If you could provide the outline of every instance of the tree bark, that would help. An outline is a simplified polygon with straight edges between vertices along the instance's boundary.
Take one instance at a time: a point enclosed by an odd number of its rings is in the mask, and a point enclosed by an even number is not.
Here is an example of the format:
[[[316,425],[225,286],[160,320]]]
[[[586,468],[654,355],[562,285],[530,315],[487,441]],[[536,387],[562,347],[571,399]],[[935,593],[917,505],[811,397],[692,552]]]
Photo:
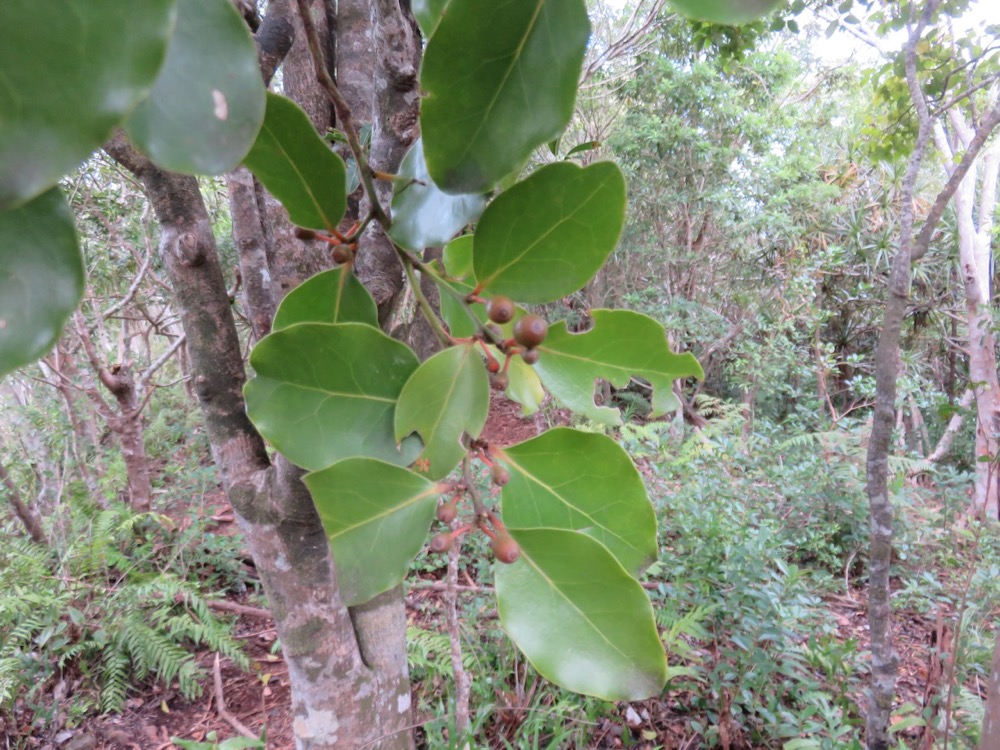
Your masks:
[[[41,544],[47,544],[47,538],[44,532],[40,518],[33,508],[23,501],[17,488],[13,483],[4,465],[0,462],[0,480],[7,491],[8,499],[14,510],[15,514],[24,526],[34,542]]]
[[[363,660],[350,615],[338,596],[333,563],[324,531],[298,471],[281,458],[270,464],[263,441],[246,416],[242,392],[245,377],[242,355],[208,216],[195,178],[171,174],[158,169],[119,135],[106,146],[106,151],[142,182],[161,226],[160,256],[168,273],[187,338],[195,389],[204,416],[213,456],[231,504],[245,534],[272,609],[292,683],[293,724],[298,748],[312,750],[373,746],[392,747],[378,739],[395,731],[397,715],[403,714],[409,723],[409,691],[405,692],[405,706],[392,680],[384,680]]]

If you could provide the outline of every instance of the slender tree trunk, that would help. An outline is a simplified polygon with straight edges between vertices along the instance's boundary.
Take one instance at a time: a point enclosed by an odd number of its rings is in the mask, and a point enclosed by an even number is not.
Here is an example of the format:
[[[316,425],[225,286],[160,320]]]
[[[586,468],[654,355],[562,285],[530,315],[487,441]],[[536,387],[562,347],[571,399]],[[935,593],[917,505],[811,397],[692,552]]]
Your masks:
[[[1000,747],[1000,630],[998,630],[993,654],[991,671],[987,693],[984,719],[979,750],[995,750]]]
[[[34,542],[41,544],[47,544],[47,539],[42,526],[41,519],[31,506],[24,502],[17,488],[13,483],[4,465],[0,462],[0,480],[6,490],[8,499],[16,515],[24,526]]]

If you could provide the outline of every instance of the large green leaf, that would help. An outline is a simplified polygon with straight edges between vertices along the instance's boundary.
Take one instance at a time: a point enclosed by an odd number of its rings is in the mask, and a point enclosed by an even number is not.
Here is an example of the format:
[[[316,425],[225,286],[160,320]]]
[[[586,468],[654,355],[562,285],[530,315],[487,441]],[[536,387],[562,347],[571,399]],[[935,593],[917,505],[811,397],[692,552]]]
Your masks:
[[[314,275],[287,294],[277,309],[271,329],[276,331],[298,323],[339,323],[356,322],[378,327],[377,308],[372,296],[356,276],[345,265]]]
[[[485,425],[489,406],[489,382],[481,353],[474,345],[461,345],[445,349],[424,362],[409,379],[401,392],[395,418],[395,432],[397,441],[415,432],[419,434],[424,444],[422,472],[433,479],[442,478],[457,466],[466,452],[461,440],[464,433],[477,438]]]
[[[418,359],[406,345],[390,338],[376,328],[360,323],[300,323],[268,335],[254,349],[249,360],[257,375],[244,386],[248,414],[260,432],[293,463],[310,470],[323,469],[344,458],[363,456],[404,465],[411,462],[420,449],[419,441],[409,441],[399,452],[393,430],[393,415],[402,386],[417,367]]]
[[[607,700],[638,700],[658,696],[667,678],[665,653],[658,635],[650,603],[640,584],[623,569],[604,546],[584,534],[555,529],[511,530],[523,553],[513,565],[496,564],[495,581],[499,615],[506,631],[542,676],[567,689]]]
[[[343,160],[329,148],[324,140],[317,134],[305,112],[292,101],[276,94],[268,93],[265,119],[255,143],[243,162],[288,211],[290,220],[296,225],[312,229],[335,230],[346,210],[346,169]]]
[[[41,357],[55,343],[66,320],[80,302],[84,284],[84,271],[72,215],[59,189],[52,189],[24,205],[0,213],[0,376]]]
[[[557,137],[570,120],[590,28],[584,0],[451,0],[426,48],[421,73],[421,85],[427,95],[422,104],[421,125],[428,168],[437,185],[449,193],[483,193],[493,188],[502,178],[525,163],[533,149]]]
[[[502,451],[501,458],[512,475],[502,492],[503,521],[511,530],[545,528],[578,531],[599,541],[632,575],[638,575],[655,559],[657,550],[655,514],[640,477],[630,458],[613,439],[598,433],[587,433],[565,428],[557,428]]]
[[[450,0],[412,0],[411,7],[414,16],[418,23],[422,34],[425,39],[429,39],[435,30],[442,14],[445,10],[447,5]]]
[[[699,20],[729,25],[735,25],[747,23],[768,14],[786,2],[786,0],[670,0],[670,4],[685,16]]]
[[[670,410],[676,402],[671,388],[673,379],[688,377],[703,377],[701,367],[690,353],[680,355],[670,352],[662,325],[650,318],[635,312],[619,310],[592,310],[593,327],[585,333],[573,334],[566,330],[565,321],[550,328],[546,341],[539,348],[540,358],[535,368],[543,384],[550,394],[568,408],[590,419],[608,424],[621,424],[619,411],[610,407],[596,405],[594,400],[595,378],[604,378],[619,388],[626,386],[633,375],[643,378],[653,386],[653,416],[658,416]]]
[[[174,20],[174,0],[92,0],[83,3],[66,0],[3,0],[0,4],[0,204],[0,211],[31,199],[52,186],[105,142],[113,129],[148,91],[163,61]]]
[[[245,22],[229,0],[178,0],[177,24],[167,50],[166,60],[147,99],[138,105],[125,126],[130,137],[163,169],[186,174],[221,174],[237,166],[251,148],[264,117],[265,93],[254,44]]]
[[[341,461],[326,469],[306,475],[305,481],[311,493],[329,539],[336,566],[340,595],[347,606],[358,605],[395,586],[404,578],[411,562],[423,545],[436,509],[439,486],[405,469],[369,458],[354,458]]]
[[[495,199],[482,216],[474,237],[473,262],[477,282],[490,293],[507,295],[520,302],[543,303],[556,300],[580,289],[596,274],[616,245],[624,223],[625,209],[625,181],[618,167],[610,162],[598,162],[584,169],[568,161],[545,166]]]
[[[469,234],[454,239],[443,248],[442,261],[448,275],[457,279],[466,279],[473,274],[472,261],[473,235]]]
[[[421,139],[417,139],[404,158],[394,181],[394,193],[392,201],[392,224],[389,235],[399,245],[412,250],[418,250],[446,243],[465,226],[479,217],[485,206],[485,197],[481,195],[452,195],[442,192],[434,183],[426,168]]]

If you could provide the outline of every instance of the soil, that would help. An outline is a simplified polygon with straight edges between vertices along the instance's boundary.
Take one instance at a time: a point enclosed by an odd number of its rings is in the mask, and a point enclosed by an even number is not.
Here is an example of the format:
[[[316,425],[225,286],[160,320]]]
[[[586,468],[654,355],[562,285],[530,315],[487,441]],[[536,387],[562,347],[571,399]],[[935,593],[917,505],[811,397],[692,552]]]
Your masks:
[[[287,669],[280,655],[271,652],[278,636],[267,611],[246,607],[251,614],[241,614],[234,632],[246,645],[254,670],[247,674],[224,658],[217,666],[221,691],[214,685],[214,656],[204,652],[197,657],[209,676],[201,698],[190,703],[175,690],[152,685],[147,695],[131,697],[123,714],[93,717],[58,744],[37,742],[38,750],[176,750],[172,738],[205,742],[213,731],[218,740],[240,736],[236,721],[258,736],[266,729],[269,750],[293,749]],[[625,747],[672,750],[692,747],[690,695],[672,692],[654,700],[619,705],[615,713],[597,721],[587,748],[614,748]],[[924,706],[933,687],[940,682],[940,664],[933,659],[932,642],[948,637],[939,624],[915,613],[898,612],[895,619],[896,641],[900,656],[899,701]],[[546,426],[539,417],[522,418],[519,405],[494,391],[483,441],[503,447],[534,437]],[[868,647],[864,591],[853,590],[825,600],[838,619],[839,641],[855,640],[861,649]],[[409,619],[422,625],[440,625],[427,612],[442,612],[441,593],[432,586],[412,588],[407,597]],[[522,715],[516,694],[498,690],[496,732],[513,740]],[[221,533],[238,533],[221,490],[206,506]],[[731,737],[732,749],[751,747],[739,737]],[[220,700],[234,723],[223,718]],[[863,696],[852,696],[859,703]]]

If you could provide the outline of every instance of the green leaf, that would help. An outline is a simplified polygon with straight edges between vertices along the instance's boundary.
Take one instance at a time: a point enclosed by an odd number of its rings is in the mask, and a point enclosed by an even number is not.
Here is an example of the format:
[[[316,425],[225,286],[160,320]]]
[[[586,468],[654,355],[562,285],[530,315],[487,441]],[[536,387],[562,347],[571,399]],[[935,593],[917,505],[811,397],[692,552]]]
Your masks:
[[[495,580],[498,609],[504,629],[543,677],[569,690],[609,700],[639,700],[659,695],[666,680],[666,660],[648,599],[640,584],[630,576],[602,545],[581,533],[552,529],[510,530],[522,550],[522,557],[512,565],[495,564]]]
[[[584,168],[568,161],[547,165],[499,196],[490,204],[478,224],[474,239],[473,260],[476,278],[482,287],[495,294],[505,294],[523,303],[543,303],[556,300],[580,289],[596,274],[615,247],[624,224],[625,210],[625,181],[618,167],[610,162],[600,162]]]
[[[20,207],[0,212],[0,377],[44,355],[55,343],[66,320],[80,302],[84,285],[84,270],[72,214],[60,190],[52,189]]]
[[[473,235],[465,235],[451,241],[444,247],[442,261],[449,276],[459,279],[464,279],[473,273],[472,264]]]
[[[344,458],[364,456],[406,466],[419,451],[419,441],[409,441],[399,453],[393,430],[393,415],[404,384],[419,364],[415,354],[404,344],[390,338],[376,328],[360,323],[301,323],[272,333],[259,342],[249,360],[257,375],[244,386],[248,414],[260,433],[292,462],[311,471],[325,468]]]
[[[753,21],[766,15],[785,3],[785,0],[669,0],[671,5],[682,14],[693,19],[728,25],[739,25]]]
[[[621,424],[620,413],[614,408],[596,405],[594,401],[594,380],[602,377],[618,388],[626,386],[633,375],[643,378],[653,386],[653,416],[663,415],[676,404],[671,388],[673,379],[688,377],[704,377],[701,367],[690,353],[680,355],[670,352],[662,325],[650,318],[635,312],[619,310],[592,310],[593,327],[586,332],[578,334],[568,333],[564,321],[552,326],[544,343],[539,347],[540,359],[535,368],[545,387],[561,404],[588,418],[607,424]]]
[[[412,0],[411,5],[412,12],[418,23],[422,34],[425,39],[429,39],[435,31],[441,16],[445,10],[450,0]]]
[[[524,163],[535,148],[559,135],[570,120],[590,29],[584,0],[501,0],[485,4],[480,0],[451,0],[426,48],[421,73],[421,85],[426,94],[421,110],[421,128],[428,167],[435,183],[448,193],[483,193],[493,188],[501,179]]]
[[[461,440],[463,433],[477,438],[485,425],[489,404],[489,382],[482,355],[473,345],[462,345],[445,349],[421,364],[406,383],[400,395],[395,417],[395,433],[397,441],[416,431],[423,440],[424,450],[420,457],[428,462],[423,473],[433,479],[441,479],[457,466],[466,452]]]
[[[346,210],[346,169],[343,160],[329,148],[324,140],[317,134],[305,112],[292,101],[279,95],[268,93],[265,118],[257,139],[243,162],[288,211],[290,220],[296,225],[312,229],[335,230]]]
[[[657,551],[655,514],[640,477],[627,453],[612,439],[602,434],[581,432],[567,428],[556,428],[502,451],[499,456],[509,470],[511,477],[502,494],[503,521],[510,530],[544,528],[578,531],[600,542],[628,572],[637,576],[655,559]]]
[[[75,2],[67,0],[4,0],[0,5],[0,69],[4,81],[0,87],[0,211],[18,205],[44,192],[101,146],[112,131],[150,89],[162,64],[174,22],[174,0]]]
[[[340,595],[347,606],[356,606],[399,584],[406,574],[410,563],[423,545],[436,509],[439,486],[403,468],[368,458],[353,458],[341,461],[326,469],[306,475],[304,479],[311,493],[329,539],[336,566]]]
[[[264,117],[265,91],[254,44],[245,22],[229,0],[178,0],[178,18],[163,67],[147,99],[138,105],[125,126],[130,138],[147,153],[158,166],[171,171],[187,174],[220,174],[236,167],[252,147]]]
[[[541,381],[532,366],[525,364],[521,357],[517,356],[511,359],[508,371],[509,379],[509,385],[506,391],[507,396],[522,406],[522,415],[527,416],[537,412],[543,402],[545,394]]]
[[[287,294],[277,309],[271,329],[276,331],[298,323],[339,323],[356,322],[378,327],[377,308],[371,295],[357,277],[347,267],[343,266],[314,275]]]
[[[422,147],[422,142],[419,138],[404,157],[394,183],[394,193],[392,201],[392,225],[388,234],[397,244],[414,251],[445,243],[453,237],[464,227],[478,218],[485,206],[485,197],[481,195],[450,195],[437,188],[427,170]]]

